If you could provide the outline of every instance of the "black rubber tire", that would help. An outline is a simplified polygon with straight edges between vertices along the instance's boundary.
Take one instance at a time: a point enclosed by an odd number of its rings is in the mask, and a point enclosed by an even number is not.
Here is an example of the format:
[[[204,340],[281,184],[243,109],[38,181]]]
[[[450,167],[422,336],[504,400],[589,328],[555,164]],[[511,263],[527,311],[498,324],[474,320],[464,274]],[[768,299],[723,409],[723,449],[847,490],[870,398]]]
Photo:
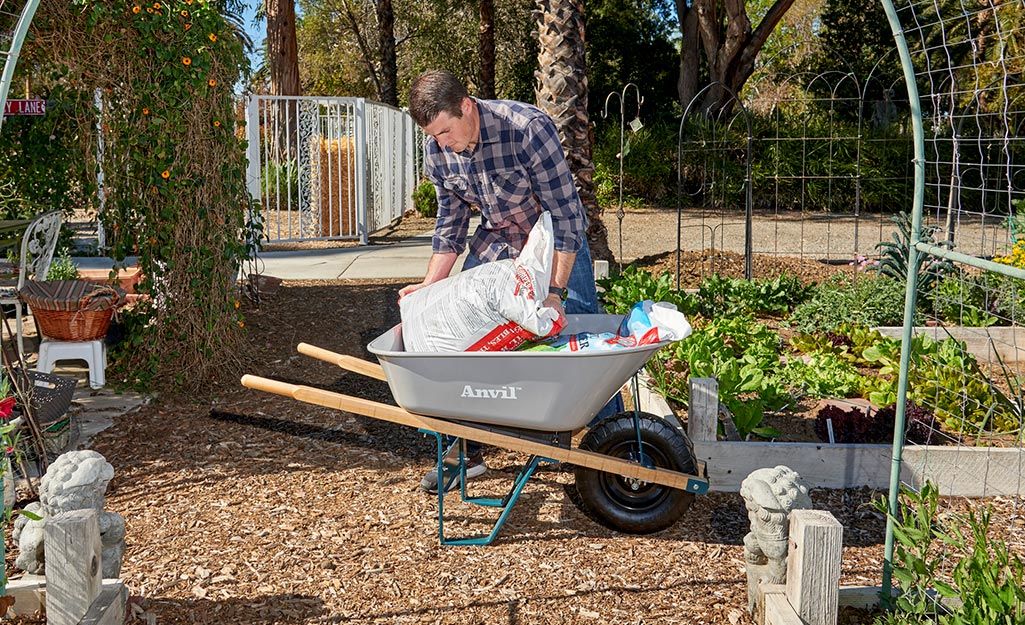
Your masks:
[[[644,534],[657,532],[672,526],[690,507],[694,499],[693,493],[656,484],[643,483],[635,484],[622,476],[574,465],[576,496],[571,498],[589,517],[611,529],[629,534]],[[691,446],[685,435],[662,418],[642,412],[640,416],[641,440],[646,461],[656,467],[696,475],[696,466]],[[607,418],[588,431],[578,448],[614,457],[636,461],[637,436],[634,423],[634,413],[628,411]]]

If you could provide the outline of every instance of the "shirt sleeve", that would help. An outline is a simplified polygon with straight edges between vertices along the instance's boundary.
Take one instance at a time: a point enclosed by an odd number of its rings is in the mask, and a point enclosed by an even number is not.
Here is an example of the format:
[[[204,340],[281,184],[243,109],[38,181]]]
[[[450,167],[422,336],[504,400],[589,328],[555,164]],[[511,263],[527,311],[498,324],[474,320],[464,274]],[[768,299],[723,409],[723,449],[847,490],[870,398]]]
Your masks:
[[[460,254],[465,249],[470,213],[470,205],[453,191],[446,187],[441,173],[436,163],[432,162],[431,156],[428,152],[425,162],[425,175],[434,185],[438,202],[438,211],[432,243],[432,253],[453,253]]]
[[[544,210],[549,211],[552,217],[556,251],[576,254],[582,246],[587,227],[586,213],[578,194],[553,121],[547,115],[537,118],[528,125],[524,137],[524,145],[520,153],[530,174],[534,190]]]

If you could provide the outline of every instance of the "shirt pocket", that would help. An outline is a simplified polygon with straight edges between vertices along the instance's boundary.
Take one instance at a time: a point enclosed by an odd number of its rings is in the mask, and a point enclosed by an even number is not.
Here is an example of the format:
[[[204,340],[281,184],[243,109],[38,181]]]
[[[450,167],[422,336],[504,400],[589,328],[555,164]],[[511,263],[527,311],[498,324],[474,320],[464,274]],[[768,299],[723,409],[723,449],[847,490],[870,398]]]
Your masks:
[[[475,204],[479,203],[477,196],[469,182],[468,178],[463,175],[447,175],[442,180],[442,185],[445,189],[468,203]]]
[[[501,204],[512,206],[521,206],[527,203],[533,195],[529,177],[525,171],[514,169],[502,169],[494,172],[491,177],[492,184],[496,197]]]

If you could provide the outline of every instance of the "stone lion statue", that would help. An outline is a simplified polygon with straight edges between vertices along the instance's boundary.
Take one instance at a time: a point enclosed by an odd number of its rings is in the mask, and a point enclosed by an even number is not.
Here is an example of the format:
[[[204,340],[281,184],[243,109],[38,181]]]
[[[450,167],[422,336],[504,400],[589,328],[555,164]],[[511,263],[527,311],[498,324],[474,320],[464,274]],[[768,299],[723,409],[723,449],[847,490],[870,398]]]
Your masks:
[[[785,466],[755,470],[742,483],[740,493],[744,500],[750,524],[750,531],[744,538],[744,552],[748,583],[749,611],[755,613],[759,583],[782,584],[786,579],[786,566],[789,537],[788,514],[795,509],[811,509],[812,505],[807,488],[797,473]]]
[[[105,490],[114,474],[114,469],[100,453],[90,450],[67,452],[59,456],[48,468],[40,483],[40,501],[29,504],[24,509],[42,517],[38,522],[21,515],[15,520],[13,538],[20,550],[14,566],[31,574],[45,575],[44,545],[45,521],[61,513],[92,508],[97,511],[102,548],[103,578],[118,578],[125,546],[125,520],[120,514],[103,511]]]

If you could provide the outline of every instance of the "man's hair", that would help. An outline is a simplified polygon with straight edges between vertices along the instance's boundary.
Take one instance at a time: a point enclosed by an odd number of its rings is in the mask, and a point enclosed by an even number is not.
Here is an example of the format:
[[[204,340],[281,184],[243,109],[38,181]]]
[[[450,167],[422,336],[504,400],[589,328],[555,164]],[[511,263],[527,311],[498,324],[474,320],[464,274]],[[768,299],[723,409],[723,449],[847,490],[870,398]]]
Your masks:
[[[462,117],[461,102],[469,95],[464,85],[451,73],[441,70],[429,70],[416,77],[411,84],[409,98],[409,112],[418,126],[425,127],[432,123],[441,112],[447,112],[450,116],[458,118]]]

